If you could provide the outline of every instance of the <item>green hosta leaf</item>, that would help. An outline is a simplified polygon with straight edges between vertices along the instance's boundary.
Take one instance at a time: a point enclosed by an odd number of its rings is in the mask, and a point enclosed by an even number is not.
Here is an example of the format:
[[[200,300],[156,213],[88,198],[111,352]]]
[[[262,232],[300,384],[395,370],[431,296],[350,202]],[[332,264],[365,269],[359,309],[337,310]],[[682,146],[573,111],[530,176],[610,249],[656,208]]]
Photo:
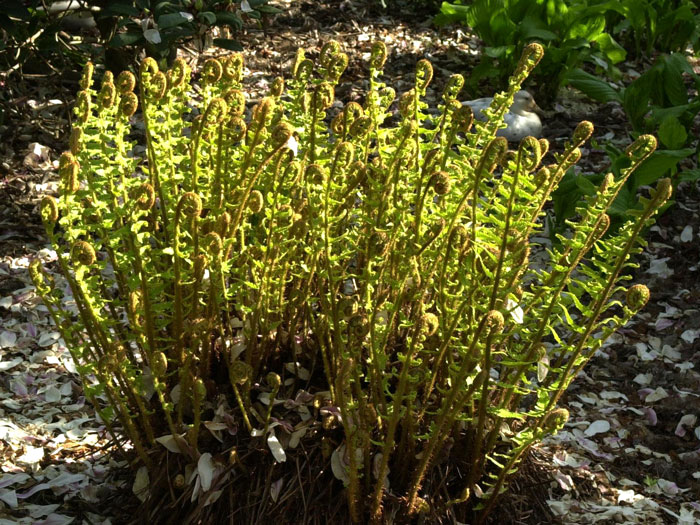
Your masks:
[[[662,122],[658,130],[658,137],[665,146],[671,150],[680,149],[686,142],[688,135],[685,128],[678,119],[672,116],[667,116]]]
[[[113,1],[105,4],[101,9],[97,18],[104,18],[115,15],[122,15],[138,17],[142,12],[130,2],[117,1]]]
[[[238,41],[230,39],[218,38],[213,39],[213,44],[224,49],[232,51],[242,51],[243,47]]]
[[[608,210],[608,214],[611,216],[625,216],[629,210],[634,209],[637,205],[636,192],[629,187],[629,185],[625,185],[620,190],[616,199]]]
[[[520,32],[523,39],[531,40],[532,39],[538,39],[544,41],[556,40],[558,38],[557,34],[547,29],[545,24],[540,20],[534,17],[528,16],[520,23]]]
[[[580,69],[576,69],[565,75],[565,81],[573,87],[581,91],[592,99],[605,103],[613,101],[621,103],[623,99],[621,92],[613,87],[607,82]]]
[[[117,48],[130,45],[134,45],[144,41],[143,32],[127,31],[129,32],[118,33],[110,40],[109,45],[111,47]]]
[[[605,29],[605,20],[604,16],[595,16],[589,18],[581,23],[581,22],[574,24],[573,25],[570,31],[570,37],[578,37],[588,41],[593,41],[602,34]]]
[[[651,125],[656,125],[669,117],[673,117],[679,120],[684,126],[689,127],[689,125],[700,110],[700,101],[690,103],[678,106],[666,107],[655,107],[651,109],[649,120]]]
[[[683,73],[694,74],[693,70],[689,66],[687,60],[683,55],[673,54],[661,58],[660,61],[663,67],[662,78],[663,84],[662,84],[665,96],[670,103],[670,105],[677,106],[688,103],[688,93],[683,78]]]
[[[255,8],[261,13],[266,14],[277,14],[283,12],[282,10],[273,6],[269,5],[260,5]],[[253,2],[251,2],[251,5],[253,5]]]
[[[678,181],[695,181],[700,180],[700,169],[695,169],[691,170],[687,170],[682,172],[678,175]]]
[[[2,14],[25,21],[30,20],[32,16],[30,12],[23,4],[20,0],[7,0],[2,8],[3,12]]]
[[[656,151],[645,160],[635,171],[633,175],[634,179],[635,187],[652,184],[662,177],[667,176],[669,171],[675,168],[679,162],[695,153],[694,148],[686,148],[675,150],[664,150]]]
[[[208,25],[215,25],[217,21],[217,17],[216,14],[210,11],[205,11],[198,13],[197,18],[202,22]]]
[[[216,13],[216,21],[218,25],[228,25],[236,29],[241,29],[243,26],[243,22],[237,14],[229,12],[224,11]],[[225,39],[214,39],[217,40],[227,40]],[[226,47],[216,44],[227,49]]]
[[[586,195],[592,195],[596,194],[597,190],[597,186],[592,182],[586,176],[582,175],[575,175],[574,178],[577,187]]]
[[[486,47],[483,52],[488,56],[492,58],[503,58],[512,55],[515,49],[515,45],[503,45],[505,46],[490,47]]]
[[[171,13],[165,14],[157,18],[158,27],[162,30],[181,25],[190,22],[191,18],[183,16],[181,13],[177,12],[178,13]]]
[[[611,35],[607,33],[603,33],[594,39],[602,53],[609,62],[613,64],[616,64],[625,60],[627,52],[624,48],[617,43]]]

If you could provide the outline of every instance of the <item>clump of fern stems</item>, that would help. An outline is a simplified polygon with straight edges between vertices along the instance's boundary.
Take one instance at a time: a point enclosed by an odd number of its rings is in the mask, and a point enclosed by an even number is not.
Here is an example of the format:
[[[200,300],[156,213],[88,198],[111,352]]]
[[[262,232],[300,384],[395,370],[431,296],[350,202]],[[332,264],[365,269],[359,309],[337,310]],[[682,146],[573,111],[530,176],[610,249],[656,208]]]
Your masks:
[[[41,214],[58,258],[57,276],[35,260],[30,273],[76,363],[86,394],[116,441],[134,447],[132,466],[155,476],[166,465],[167,486],[156,496],[203,506],[212,504],[249,455],[258,469],[275,467],[264,444],[289,443],[289,433],[305,429],[344,484],[351,521],[381,523],[391,516],[444,515],[460,505],[484,519],[531,446],[566,423],[569,413],[556,405],[570,383],[609,336],[642,308],[650,296],[645,286],[627,284],[633,256],[644,246],[640,234],[670,194],[670,181],[663,180],[622,228],[607,237],[607,210],[631,173],[656,148],[654,137],[642,135],[625,151],[631,162],[618,178],[607,175],[595,194],[587,197],[560,242],[546,249],[545,265],[531,263],[545,207],[563,174],[578,161],[594,126],[582,121],[563,149],[542,166],[549,142],[529,136],[513,147],[496,134],[515,95],[544,52],[537,43],[527,47],[506,91],[495,96],[485,122],[475,122],[470,109],[456,101],[465,79],[455,74],[447,82],[436,116],[429,116],[424,98],[434,72],[426,59],[417,63],[414,88],[398,97],[398,123],[386,124],[397,93],[381,80],[387,47],[375,42],[369,62],[369,90],[362,105],[352,101],[333,113],[334,89],[349,61],[336,42],[329,42],[315,64],[299,49],[289,80],[276,79],[267,95],[248,112],[241,84],[244,63],[240,55],[206,61],[196,90],[183,59],[163,73],[151,58],[142,62],[138,82],[132,73],[105,74],[98,89],[89,64],[82,77],[70,147],[60,158],[61,194],[42,200]],[[462,474],[448,485],[448,498],[430,483],[430,473],[447,460]],[[307,418],[297,416],[274,401],[299,399],[300,391],[308,396]],[[136,121],[144,123],[142,154],[138,154],[132,132]],[[205,458],[213,470],[213,481],[192,475]],[[213,439],[224,418],[238,430]],[[220,423],[213,432],[204,428],[213,419]]]

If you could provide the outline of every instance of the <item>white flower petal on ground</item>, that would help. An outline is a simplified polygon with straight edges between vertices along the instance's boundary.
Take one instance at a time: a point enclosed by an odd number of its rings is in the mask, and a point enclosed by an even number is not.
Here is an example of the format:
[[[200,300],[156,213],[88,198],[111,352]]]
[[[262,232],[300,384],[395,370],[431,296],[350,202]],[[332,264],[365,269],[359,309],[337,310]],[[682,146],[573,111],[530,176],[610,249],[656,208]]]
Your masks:
[[[273,430],[268,436],[267,441],[268,446],[270,449],[275,460],[279,463],[285,462],[287,458],[284,449],[280,443]]]
[[[39,463],[44,457],[44,447],[37,447],[27,446],[25,453],[16,460],[19,462],[29,464],[31,465]]]
[[[176,453],[182,453],[180,448],[177,443],[185,439],[181,436],[174,436],[170,434],[159,437],[155,440],[166,448],[171,452]]]
[[[23,360],[20,356],[9,361],[0,361],[0,372],[3,372],[11,369],[20,364]]]
[[[208,491],[211,487],[215,470],[215,466],[210,453],[205,453],[200,456],[198,463],[197,468],[201,481],[201,486],[203,491]]]
[[[157,29],[148,29],[143,32],[145,39],[149,42],[153,44],[158,44],[162,42],[161,35]]]
[[[295,157],[298,155],[298,146],[299,146],[298,142],[295,137],[291,135],[286,144],[287,148],[289,148],[293,153]]]
[[[665,258],[655,259],[651,260],[649,270],[648,268],[647,273],[658,276],[663,279],[671,277],[674,273],[674,271],[668,267],[667,262],[671,257],[667,257]]]
[[[589,437],[602,433],[608,432],[610,429],[610,423],[606,420],[597,420],[589,425],[589,427],[585,430],[584,434]]]
[[[0,500],[7,504],[11,508],[16,508],[18,505],[17,496],[15,490],[2,490],[0,493]]]
[[[506,302],[506,307],[510,314],[516,324],[522,324],[524,321],[524,313],[521,307],[514,300],[509,298]]]
[[[51,513],[43,520],[33,522],[32,525],[67,525],[73,522],[76,518],[56,513]]]
[[[17,338],[17,334],[13,332],[8,331],[0,332],[0,348],[7,348],[15,346]]]
[[[684,437],[686,434],[686,426],[692,428],[697,421],[697,416],[693,414],[685,414],[680,420],[675,430],[675,434],[680,437]]]
[[[653,378],[653,374],[650,373],[644,374],[639,373],[633,380],[634,382],[639,384],[642,386],[646,386],[650,384]]]
[[[680,235],[680,238],[681,242],[685,243],[690,242],[693,238],[693,229],[691,225],[686,225],[682,231]]]
[[[147,467],[142,465],[137,472],[132,489],[133,492],[141,502],[145,501],[148,496],[149,479]]]
[[[284,482],[284,478],[281,478],[271,484],[270,489],[270,495],[273,502],[277,503],[279,496],[281,490]]]
[[[669,395],[662,387],[658,387],[653,391],[649,394],[648,394],[644,400],[645,403],[653,403],[669,397]]]
[[[685,330],[680,336],[682,340],[689,344],[692,344],[700,335],[700,330]]]
[[[55,403],[60,401],[62,397],[60,392],[55,386],[49,386],[44,393],[44,397],[47,402],[51,403]]]

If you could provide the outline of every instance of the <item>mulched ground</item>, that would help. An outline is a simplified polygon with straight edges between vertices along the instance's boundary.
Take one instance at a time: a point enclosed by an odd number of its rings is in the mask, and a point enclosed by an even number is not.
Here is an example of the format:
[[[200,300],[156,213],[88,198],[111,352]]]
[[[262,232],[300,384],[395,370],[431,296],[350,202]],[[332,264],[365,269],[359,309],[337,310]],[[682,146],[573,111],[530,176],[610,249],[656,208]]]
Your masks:
[[[563,431],[545,441],[528,458],[492,521],[496,523],[700,523],[700,245],[700,187],[684,182],[676,193],[677,204],[648,233],[649,246],[640,258],[634,281],[648,284],[653,297],[646,309],[604,346],[562,401],[573,415]],[[4,80],[5,117],[0,133],[0,524],[119,523],[133,517],[138,501],[132,496],[129,475],[110,456],[104,430],[84,399],[68,355],[32,287],[26,270],[31,259],[38,256],[48,262],[55,258],[44,237],[37,206],[43,194],[56,192],[56,162],[66,143],[71,96],[77,89],[75,81],[38,75]],[[295,2],[262,30],[249,30],[241,37],[250,74],[245,77],[251,101],[265,93],[273,77],[288,74],[297,46],[306,48],[309,56],[316,56],[325,40],[339,40],[351,61],[336,96],[343,101],[361,100],[366,86],[364,63],[372,40],[383,39],[392,50],[384,72],[399,94],[411,87],[415,62],[424,56],[432,61],[436,74],[427,99],[436,101],[446,80],[453,72],[467,73],[478,60],[479,41],[462,29],[434,30],[427,17],[378,8],[377,3],[328,0],[321,2]],[[556,149],[582,118],[595,122],[597,142],[629,143],[628,128],[620,106],[592,104],[576,93],[563,91],[546,118],[544,134]],[[580,167],[587,172],[605,170],[606,157],[601,149],[586,150]],[[188,52],[184,55],[194,62],[207,57]]]

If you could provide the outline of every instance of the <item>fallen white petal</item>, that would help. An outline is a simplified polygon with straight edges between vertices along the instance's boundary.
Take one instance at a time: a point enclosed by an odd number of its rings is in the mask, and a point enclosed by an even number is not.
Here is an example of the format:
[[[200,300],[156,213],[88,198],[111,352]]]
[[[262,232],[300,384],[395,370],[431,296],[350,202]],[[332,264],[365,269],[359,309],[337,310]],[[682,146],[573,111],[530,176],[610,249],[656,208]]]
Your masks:
[[[156,438],[156,441],[162,445],[171,452],[176,453],[181,453],[180,447],[179,447],[177,442],[184,439],[180,436],[176,437],[170,434]]]
[[[38,505],[26,504],[22,507],[27,510],[32,518],[37,519],[52,513],[60,507],[60,504]]]
[[[30,464],[34,464],[38,463],[43,459],[44,455],[44,451],[43,447],[37,447],[27,446],[27,449],[25,453],[16,460],[19,462]]]
[[[684,437],[686,433],[685,426],[690,427],[694,426],[697,421],[697,417],[693,414],[685,414],[680,420],[675,430],[675,434],[680,437]]]
[[[153,44],[158,44],[162,42],[161,35],[157,29],[148,29],[143,32],[145,39],[149,42]]]
[[[271,451],[273,456],[278,463],[285,462],[287,458],[284,450],[276,436],[274,432],[270,432],[270,433],[267,439],[267,444]]]
[[[284,478],[281,478],[271,484],[270,489],[270,495],[273,502],[277,503],[280,492],[284,482]]]
[[[686,330],[680,335],[681,339],[682,339],[689,344],[692,344],[700,335],[700,330]]]
[[[693,237],[693,229],[691,225],[686,225],[682,231],[680,235],[680,240],[685,243],[691,241]]]
[[[290,149],[293,153],[295,157],[298,155],[298,146],[299,146],[298,142],[295,137],[291,135],[286,144],[286,147]]]
[[[210,453],[205,453],[200,456],[198,463],[197,468],[201,481],[202,490],[206,492],[211,488],[215,467]]]
[[[643,386],[649,385],[653,379],[653,375],[651,373],[643,374],[639,373],[633,380],[633,381]]]
[[[589,437],[593,436],[597,434],[608,432],[610,429],[610,423],[606,420],[598,420],[590,424],[589,427],[585,430],[584,434]]]
[[[133,492],[141,502],[145,501],[148,495],[149,480],[148,471],[146,467],[142,465],[137,472],[135,480],[132,489]]]
[[[663,388],[659,387],[643,399],[645,403],[651,403],[667,398],[669,395]]]
[[[67,525],[73,522],[75,518],[61,514],[55,513],[51,513],[43,520],[33,522],[32,525]]]
[[[4,490],[0,492],[0,499],[4,502],[11,508],[16,508],[18,505],[17,496],[15,490]]]
[[[50,403],[54,403],[60,401],[62,396],[59,390],[53,386],[49,387],[44,393],[44,397],[46,401]]]
[[[668,278],[674,274],[673,270],[669,268],[666,262],[671,258],[669,257],[665,257],[667,258],[655,259],[650,262],[650,266],[646,273],[657,275],[661,278]]]
[[[15,345],[17,338],[17,334],[13,332],[5,331],[0,332],[0,348],[7,348],[12,347]]]
[[[209,494],[203,506],[206,506],[210,505],[218,500],[221,495],[223,491],[221,490],[216,490]]]
[[[335,478],[343,482],[344,486],[346,486],[351,482],[343,458],[346,448],[344,443],[333,451],[331,458],[331,466],[332,472]]]
[[[21,363],[22,363],[23,360],[20,356],[9,361],[1,361],[0,364],[0,372],[7,371]]]
[[[521,307],[512,299],[508,299],[506,302],[506,307],[509,311],[511,316],[516,324],[522,324],[524,320],[524,313]]]

